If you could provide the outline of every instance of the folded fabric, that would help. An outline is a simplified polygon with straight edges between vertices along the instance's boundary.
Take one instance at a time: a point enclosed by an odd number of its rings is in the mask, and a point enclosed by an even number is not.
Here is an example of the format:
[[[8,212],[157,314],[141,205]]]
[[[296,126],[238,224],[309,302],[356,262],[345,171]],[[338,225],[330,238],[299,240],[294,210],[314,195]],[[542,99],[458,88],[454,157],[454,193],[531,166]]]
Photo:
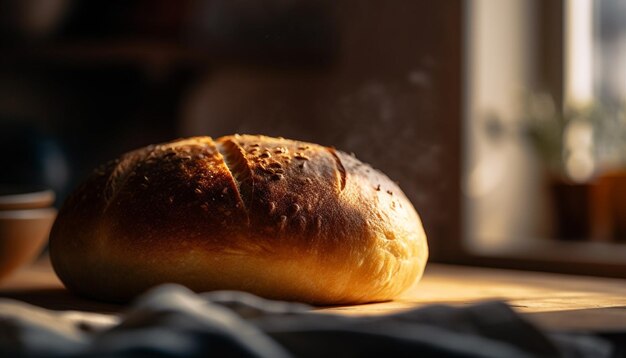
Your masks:
[[[50,357],[123,357],[136,356],[159,357],[215,356],[266,357],[377,357],[381,356],[458,357],[610,357],[613,349],[609,343],[596,337],[562,334],[547,334],[525,320],[503,302],[487,302],[461,308],[437,305],[385,316],[350,317],[317,312],[307,305],[266,300],[246,293],[225,291],[197,294],[179,285],[163,285],[146,293],[119,316],[77,312],[55,312],[10,300],[0,300],[0,356]]]

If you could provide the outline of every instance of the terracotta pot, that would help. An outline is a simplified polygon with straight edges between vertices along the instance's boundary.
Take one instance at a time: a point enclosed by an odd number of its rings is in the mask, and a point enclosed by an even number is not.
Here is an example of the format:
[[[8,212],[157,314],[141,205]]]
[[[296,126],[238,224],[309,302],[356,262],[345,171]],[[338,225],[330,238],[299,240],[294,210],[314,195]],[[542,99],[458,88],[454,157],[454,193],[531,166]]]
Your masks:
[[[604,174],[597,179],[597,188],[594,196],[594,200],[596,204],[597,212],[595,223],[600,229],[600,236],[608,240],[626,242],[626,170],[615,171]]]
[[[593,215],[592,202],[593,185],[585,183],[580,184],[567,182],[560,180],[553,180],[550,185],[553,204],[555,224],[555,238],[563,240],[589,240],[592,236],[592,219]]]

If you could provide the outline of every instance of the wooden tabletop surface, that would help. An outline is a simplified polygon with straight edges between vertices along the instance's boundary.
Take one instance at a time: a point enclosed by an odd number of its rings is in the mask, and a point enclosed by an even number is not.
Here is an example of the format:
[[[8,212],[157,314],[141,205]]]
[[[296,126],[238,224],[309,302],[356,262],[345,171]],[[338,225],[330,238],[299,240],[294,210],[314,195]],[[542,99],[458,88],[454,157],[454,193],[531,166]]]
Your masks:
[[[321,311],[350,315],[361,314],[384,314],[432,304],[466,305],[487,300],[504,300],[528,318],[544,328],[561,330],[606,332],[615,331],[626,332],[626,280],[577,276],[435,264],[430,264],[422,281],[395,301],[363,305],[317,308]],[[122,306],[86,300],[72,295],[64,289],[52,270],[48,260],[43,259],[15,273],[0,284],[0,297],[15,299],[53,310],[73,310],[116,314],[123,310]]]

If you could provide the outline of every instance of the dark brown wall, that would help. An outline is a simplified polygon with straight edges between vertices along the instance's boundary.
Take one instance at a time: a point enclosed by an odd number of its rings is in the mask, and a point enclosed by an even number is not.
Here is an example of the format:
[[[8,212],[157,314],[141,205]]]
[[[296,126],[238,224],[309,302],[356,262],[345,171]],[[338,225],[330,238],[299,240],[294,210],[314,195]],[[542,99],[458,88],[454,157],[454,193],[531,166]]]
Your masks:
[[[66,149],[72,176],[69,187],[100,162],[135,147],[188,135],[221,135],[236,132],[269,134],[318,142],[352,152],[398,181],[422,216],[435,258],[448,245],[446,239],[459,236],[458,220],[461,81],[461,28],[463,3],[459,0],[434,1],[392,0],[291,1],[269,0],[253,3],[241,0],[181,1],[174,10],[168,1],[97,0],[74,3],[56,30],[35,39],[8,29],[15,24],[1,25],[0,48],[0,118],[18,118],[49,133]]]
[[[335,146],[340,149],[356,153],[358,157],[382,170],[399,183],[421,214],[429,236],[434,258],[446,249],[445,239],[459,234],[459,201],[461,70],[461,2],[457,1],[339,1],[332,8],[338,47],[329,66],[304,70],[272,68],[217,67],[198,82],[188,95],[182,122],[183,135],[200,134],[220,135],[235,132],[260,133],[301,139]]]

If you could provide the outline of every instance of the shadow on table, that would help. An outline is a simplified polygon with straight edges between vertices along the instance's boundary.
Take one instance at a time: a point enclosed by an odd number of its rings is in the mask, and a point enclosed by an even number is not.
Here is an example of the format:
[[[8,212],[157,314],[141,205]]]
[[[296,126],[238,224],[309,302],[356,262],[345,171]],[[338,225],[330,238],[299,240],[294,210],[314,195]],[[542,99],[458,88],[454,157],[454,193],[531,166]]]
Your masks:
[[[562,331],[567,327],[567,331],[579,333],[589,333],[603,338],[613,343],[617,351],[614,357],[626,357],[626,306],[614,306],[612,307],[603,307],[569,310],[562,310],[530,313],[526,315],[527,318],[539,324],[543,327],[549,330]]]
[[[33,305],[47,309],[59,311],[63,310],[84,311],[98,313],[118,313],[123,310],[123,306],[115,304],[101,302],[85,299],[74,295],[64,288],[47,288],[43,289],[26,289],[4,290],[0,293],[0,300],[5,298],[17,300]]]

